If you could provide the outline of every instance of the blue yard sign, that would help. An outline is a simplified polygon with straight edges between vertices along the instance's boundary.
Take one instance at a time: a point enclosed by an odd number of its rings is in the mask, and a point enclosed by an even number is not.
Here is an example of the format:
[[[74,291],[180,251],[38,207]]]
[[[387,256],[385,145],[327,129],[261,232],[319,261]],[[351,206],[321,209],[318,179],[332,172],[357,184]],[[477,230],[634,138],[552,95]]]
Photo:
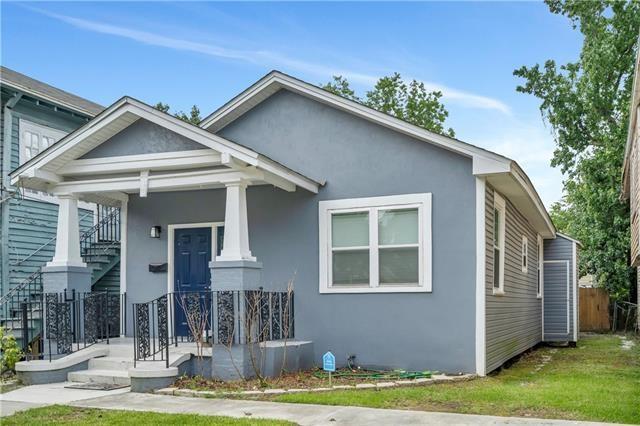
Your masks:
[[[323,360],[323,370],[329,372],[334,372],[335,370],[335,356],[329,351],[324,354],[322,358]]]

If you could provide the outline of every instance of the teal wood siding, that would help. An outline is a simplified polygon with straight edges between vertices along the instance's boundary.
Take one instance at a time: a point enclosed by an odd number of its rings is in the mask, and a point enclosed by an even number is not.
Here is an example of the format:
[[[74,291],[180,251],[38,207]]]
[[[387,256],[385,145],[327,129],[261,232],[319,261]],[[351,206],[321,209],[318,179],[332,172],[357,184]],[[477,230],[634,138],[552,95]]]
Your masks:
[[[490,372],[511,358],[534,346],[542,340],[542,301],[537,296],[538,259],[537,234],[524,217],[505,196],[506,206],[504,276],[504,295],[493,295],[493,272],[494,256],[493,252],[494,212],[494,189],[487,184],[486,193],[485,218],[486,234],[486,283],[485,287],[486,305],[486,372]],[[521,256],[523,235],[528,238],[528,266],[526,274],[522,272]]]
[[[120,264],[118,263],[95,284],[92,288],[93,291],[105,291],[118,293],[120,286]]]
[[[13,197],[8,203],[7,245],[4,249],[8,260],[8,269],[2,276],[1,290],[4,294],[50,261],[54,255],[58,208],[57,204],[31,199],[28,192],[20,196]],[[12,112],[11,135],[11,171],[19,166],[19,123],[21,118],[39,124],[69,132],[85,122],[75,118],[65,116],[53,110],[33,105],[22,105],[18,103]],[[80,227],[81,233],[93,226],[93,212],[89,210],[79,209]]]

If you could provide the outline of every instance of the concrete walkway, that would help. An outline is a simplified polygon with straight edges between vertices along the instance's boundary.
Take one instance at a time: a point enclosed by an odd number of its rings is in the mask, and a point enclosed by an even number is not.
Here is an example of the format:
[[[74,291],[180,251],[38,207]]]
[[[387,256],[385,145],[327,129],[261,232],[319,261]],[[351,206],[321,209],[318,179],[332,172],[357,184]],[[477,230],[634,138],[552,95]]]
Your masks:
[[[64,387],[73,383],[69,382],[57,383],[38,385],[26,386],[0,395],[0,417],[12,415],[15,412],[48,405],[57,404],[67,404],[71,402],[99,397],[103,397],[108,395],[113,396],[129,392],[129,388],[120,389],[109,391],[83,390],[77,389],[68,389]]]
[[[80,407],[173,413],[183,413],[209,415],[218,415],[243,418],[264,418],[286,420],[302,425],[400,425],[470,425],[595,425],[603,423],[595,423],[503,417],[397,410],[284,403],[223,399],[209,399],[132,393],[124,395],[120,394],[70,403],[69,405]]]
[[[368,408],[282,403],[259,401],[220,399],[211,399],[132,393],[127,388],[109,391],[82,390],[65,388],[70,382],[28,386],[0,395],[0,416],[7,416],[19,411],[54,404],[61,404],[79,407],[171,413],[182,413],[227,416],[241,418],[264,418],[286,420],[302,425],[396,425],[400,424],[417,425],[540,425],[595,425],[604,423],[598,423],[473,415],[401,410],[376,409]]]

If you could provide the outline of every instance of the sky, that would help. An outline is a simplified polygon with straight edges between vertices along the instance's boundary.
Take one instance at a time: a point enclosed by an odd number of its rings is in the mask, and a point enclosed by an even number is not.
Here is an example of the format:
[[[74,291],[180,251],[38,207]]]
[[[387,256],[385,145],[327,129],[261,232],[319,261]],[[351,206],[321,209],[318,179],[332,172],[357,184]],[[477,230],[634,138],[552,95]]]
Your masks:
[[[566,18],[552,14],[542,2],[322,3],[277,3],[65,2],[5,3],[0,3],[1,23],[0,63],[5,66],[106,106],[126,94],[151,104],[163,101],[176,110],[188,111],[195,103],[206,116],[274,68],[314,84],[324,84],[334,75],[344,75],[361,96],[381,77],[398,71],[404,78],[422,80],[429,89],[443,91],[442,100],[450,115],[445,124],[455,130],[457,138],[515,159],[526,171],[547,207],[562,197],[562,173],[549,165],[555,148],[551,129],[541,118],[538,99],[515,91],[521,80],[514,76],[512,70],[553,59],[562,64],[578,59],[582,38]]]

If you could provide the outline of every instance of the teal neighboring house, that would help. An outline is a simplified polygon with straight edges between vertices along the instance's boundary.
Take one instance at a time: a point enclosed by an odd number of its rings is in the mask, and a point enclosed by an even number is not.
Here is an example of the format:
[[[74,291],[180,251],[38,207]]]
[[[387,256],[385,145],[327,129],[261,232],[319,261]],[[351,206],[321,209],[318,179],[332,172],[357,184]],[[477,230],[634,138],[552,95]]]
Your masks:
[[[0,67],[1,109],[0,170],[1,174],[0,259],[0,300],[5,302],[17,288],[24,285],[48,262],[53,258],[56,244],[56,231],[58,216],[58,200],[47,193],[12,186],[8,177],[9,173],[91,119],[103,110],[102,106],[39,81],[5,67]],[[101,206],[87,202],[79,204],[80,234],[86,233],[96,226]],[[118,259],[110,259],[109,270],[96,275],[94,287],[107,288],[119,285]],[[2,303],[2,322],[10,328],[6,320],[15,314],[7,312],[6,302]]]

